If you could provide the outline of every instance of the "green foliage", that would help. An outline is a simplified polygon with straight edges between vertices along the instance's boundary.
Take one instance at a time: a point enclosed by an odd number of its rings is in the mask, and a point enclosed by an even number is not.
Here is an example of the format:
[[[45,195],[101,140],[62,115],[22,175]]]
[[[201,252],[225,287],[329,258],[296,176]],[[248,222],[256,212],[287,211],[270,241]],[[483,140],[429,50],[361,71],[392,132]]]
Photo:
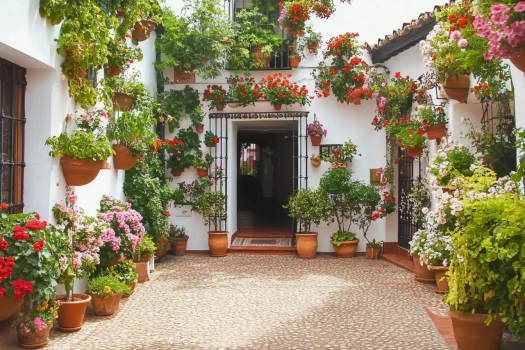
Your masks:
[[[325,152],[322,159],[330,163],[345,163],[352,162],[353,158],[357,155],[361,156],[362,155],[357,153],[357,146],[350,140],[342,145],[338,150],[331,153]]]
[[[212,132],[208,130],[205,134],[203,143],[207,146],[210,147],[212,147],[219,143],[219,138]]]
[[[169,92],[165,92],[159,95],[159,99],[163,111],[172,117],[172,120],[167,121],[170,133],[174,133],[175,129],[180,127],[180,121],[188,117],[202,115],[198,90],[192,88],[187,84],[183,90],[170,90]]]
[[[379,95],[380,99],[384,99],[384,106],[380,103],[378,107],[378,111],[382,119],[387,120],[393,123],[400,120],[401,116],[409,110],[415,98],[415,92],[418,86],[409,76],[403,77],[400,72],[396,72],[394,77],[390,78],[388,73],[380,70],[376,68],[371,70],[369,74],[371,81],[371,90]],[[376,129],[382,129],[379,125]]]
[[[431,126],[442,124],[448,124],[448,118],[443,107],[444,107],[444,103],[442,105],[435,108],[432,106],[428,106],[420,107],[417,113],[417,118]]]
[[[426,143],[427,138],[426,138],[424,129],[422,129],[420,123],[414,119],[410,124],[402,124],[399,129],[395,136],[395,138],[403,143],[403,148],[410,149],[418,147],[425,147]]]
[[[129,283],[136,283],[138,280],[138,275],[135,270],[136,270],[136,266],[133,261],[128,259],[120,262],[116,265],[111,267],[107,270],[108,274],[112,276],[117,278],[120,282]]]
[[[131,287],[126,284],[125,282],[121,281],[116,277],[112,275],[106,274],[90,279],[89,279],[86,287],[86,291],[88,294],[104,298],[105,299],[110,298],[113,294],[124,293],[128,293],[131,291]]]
[[[476,158],[469,148],[465,146],[457,144],[452,144],[441,149],[436,154],[434,159],[427,169],[428,173],[436,177],[438,185],[443,186],[448,186],[453,179],[461,175],[469,177],[473,175],[473,171],[470,169],[471,165],[476,163]]]
[[[176,225],[170,224],[170,227],[168,237],[169,242],[173,243],[174,242],[178,239],[184,238],[188,238],[190,237],[186,234],[186,230],[185,227]]]
[[[332,241],[334,242],[336,246],[340,246],[342,242],[346,242],[356,240],[356,234],[352,232],[344,232],[338,231],[331,236]]]
[[[130,64],[136,60],[140,62],[143,58],[143,55],[141,49],[128,46],[126,42],[126,36],[119,40],[115,39],[111,40],[108,44],[108,53],[109,51],[107,67],[117,67],[123,70],[129,68]]]
[[[164,0],[120,0],[120,4],[116,9],[120,8],[124,10],[124,16],[120,24],[117,28],[116,32],[119,37],[125,36],[129,29],[133,28],[136,22],[142,19],[147,19],[161,24],[163,17],[163,12],[158,2],[164,2]],[[113,0],[118,2],[119,0]],[[113,7],[115,13],[115,7]]]
[[[155,132],[151,130],[155,124],[155,120],[151,110],[144,110],[138,113],[128,112],[120,113],[117,119],[115,113],[107,127],[107,136],[110,141],[114,141],[116,145],[128,147],[130,150],[133,156],[145,154],[150,144],[154,142],[156,138]]]
[[[198,158],[197,158],[193,161],[193,165],[195,168],[202,169],[208,169],[211,165],[213,163],[214,159],[210,154],[206,154],[204,158],[202,156]]]
[[[191,119],[192,126],[196,127],[202,124],[205,115],[200,106],[193,111],[189,113],[190,121]]]
[[[180,140],[184,142],[184,146],[178,147],[175,149],[169,151],[169,157],[167,163],[167,168],[172,169],[185,169],[193,165],[193,163],[197,157],[202,157],[202,152],[200,148],[201,145],[198,134],[190,127],[184,129],[180,129],[178,133],[174,139]]]
[[[152,237],[149,235],[145,235],[142,239],[137,245],[135,251],[136,255],[146,255],[153,254],[157,251],[157,247],[153,241]]]
[[[51,146],[50,156],[55,157],[59,157],[68,156],[75,159],[91,159],[95,161],[107,160],[114,152],[106,136],[102,135],[95,135],[89,132],[76,129],[73,135],[63,131],[59,136],[51,137],[47,139],[45,144]]]
[[[138,80],[140,73],[136,72],[128,75],[123,75],[108,77],[104,78],[104,91],[108,96],[112,96],[116,93],[122,93],[126,94],[139,98],[148,96],[149,94],[145,87],[143,83]],[[137,101],[134,102],[134,108],[137,109]]]
[[[220,191],[210,191],[204,193],[198,197],[194,205],[194,211],[202,215],[206,226],[210,225],[210,231],[221,231],[222,223],[226,217],[226,204],[227,196]]]
[[[375,240],[377,239],[373,239],[373,240],[368,242],[367,245],[367,247],[374,249],[378,249],[382,247],[382,242],[378,241]]]
[[[328,204],[327,196],[323,189],[320,188],[316,190],[308,189],[301,189],[292,196],[290,196],[288,205],[283,205],[284,208],[289,209],[289,216],[297,220],[300,226],[300,233],[309,233],[311,229],[311,224],[319,225],[322,220],[326,218],[326,208]]]
[[[345,168],[335,168],[324,173],[320,181],[320,186],[326,193],[331,194],[341,194],[346,192],[350,189],[351,171]]]

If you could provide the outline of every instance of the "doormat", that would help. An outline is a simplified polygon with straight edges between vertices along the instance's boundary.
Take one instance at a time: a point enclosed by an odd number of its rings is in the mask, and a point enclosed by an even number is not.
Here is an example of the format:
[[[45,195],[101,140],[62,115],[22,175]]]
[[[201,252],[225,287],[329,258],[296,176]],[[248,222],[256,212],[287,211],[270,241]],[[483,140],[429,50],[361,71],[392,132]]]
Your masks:
[[[266,240],[262,239],[252,239],[250,243],[253,245],[275,245],[277,244],[277,240],[275,239],[270,239]]]
[[[248,238],[236,237],[231,246],[266,246],[287,247],[291,247],[291,238]]]

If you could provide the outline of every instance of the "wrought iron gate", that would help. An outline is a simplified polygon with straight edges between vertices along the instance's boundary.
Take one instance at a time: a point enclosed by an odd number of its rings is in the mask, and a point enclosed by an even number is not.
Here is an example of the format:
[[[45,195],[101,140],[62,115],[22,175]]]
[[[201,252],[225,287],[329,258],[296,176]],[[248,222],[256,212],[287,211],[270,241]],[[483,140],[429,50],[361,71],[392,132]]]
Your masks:
[[[398,246],[408,249],[410,248],[409,243],[411,241],[413,233],[418,230],[418,222],[413,219],[412,212],[412,208],[409,201],[407,200],[407,196],[412,190],[413,184],[415,180],[420,180],[420,174],[414,179],[414,157],[403,157],[399,159],[398,167],[399,188],[398,195],[398,201],[399,205],[398,212]],[[420,172],[420,162],[419,164],[419,174]]]

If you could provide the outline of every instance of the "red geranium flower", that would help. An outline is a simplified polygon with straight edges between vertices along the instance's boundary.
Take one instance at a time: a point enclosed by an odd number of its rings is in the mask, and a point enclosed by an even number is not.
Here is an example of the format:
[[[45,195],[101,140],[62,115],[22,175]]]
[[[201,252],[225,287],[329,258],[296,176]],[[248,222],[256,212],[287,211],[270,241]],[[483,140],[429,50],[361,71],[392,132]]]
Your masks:
[[[219,143],[219,138],[218,137],[214,137],[213,140],[214,143]]]
[[[16,240],[22,240],[26,241],[29,239],[29,235],[25,233],[25,228],[23,227],[15,226],[13,231],[14,233],[13,238]]]
[[[27,282],[22,279],[18,279],[18,280],[13,282],[12,284],[12,288],[15,289],[14,293],[14,297],[18,299],[22,298],[27,295],[33,292],[33,285],[31,282]]]
[[[39,230],[43,230],[46,228],[47,224],[47,222],[45,221],[30,221],[26,223],[25,227],[30,230],[35,231]]]
[[[8,242],[4,240],[3,241],[3,236],[0,236],[0,251],[5,251],[8,245]]]
[[[36,243],[34,245],[34,251],[42,251],[43,249],[44,244],[44,240],[42,239],[41,239]]]

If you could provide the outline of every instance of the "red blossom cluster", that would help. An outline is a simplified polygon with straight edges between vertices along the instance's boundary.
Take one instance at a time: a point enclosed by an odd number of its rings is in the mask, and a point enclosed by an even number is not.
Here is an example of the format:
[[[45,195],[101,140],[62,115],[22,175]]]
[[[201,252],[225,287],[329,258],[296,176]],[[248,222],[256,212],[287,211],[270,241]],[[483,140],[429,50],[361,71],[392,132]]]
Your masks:
[[[329,18],[335,11],[335,5],[333,4],[333,0],[310,0],[311,2],[311,10],[318,18],[325,19]]]
[[[8,209],[8,205],[6,204],[1,204],[0,206],[0,210],[7,210]]]
[[[45,221],[28,221],[25,226],[28,229],[32,231],[44,230],[47,226],[47,222]]]
[[[164,214],[169,217],[172,215],[167,211],[164,211]]]
[[[261,91],[264,99],[270,101],[273,105],[278,104],[285,104],[287,105],[297,103],[306,104],[308,91],[305,85],[301,87],[296,83],[292,83],[287,79],[293,75],[289,74],[285,76],[281,73],[275,73],[275,74],[262,79],[261,83],[263,86]]]
[[[3,239],[3,236],[0,236],[0,251],[5,251],[7,249],[8,243],[7,241]]]
[[[202,100],[203,101],[211,101],[216,104],[218,104],[223,103],[223,99],[224,101],[228,92],[221,87],[223,86],[215,85],[208,85],[206,90],[205,88],[204,92],[204,96]]]
[[[251,78],[239,76],[235,76],[229,77],[227,81],[231,86],[232,91],[231,96],[232,101],[234,101],[240,104],[240,106],[246,106],[254,102],[259,99],[264,98],[261,92],[260,85],[255,83],[255,80],[252,76]]]
[[[157,139],[151,146],[151,147],[156,153],[159,149],[170,149],[174,148],[178,146],[184,146],[184,142],[181,140],[177,139],[171,140],[161,139]]]
[[[348,103],[352,102],[353,104],[357,105],[361,104],[361,100],[367,100],[371,98],[372,96],[372,90],[368,88],[361,88],[353,89],[348,88],[348,93],[346,98],[346,102]]]
[[[42,239],[41,238],[38,242],[33,245],[34,251],[38,252],[43,250],[44,244],[44,240]]]
[[[6,279],[11,277],[12,272],[13,268],[15,265],[14,260],[12,256],[8,256],[6,260],[5,258],[0,256],[0,283],[2,282]],[[5,289],[3,289],[3,294],[2,292],[2,288],[0,288],[0,296],[5,295]]]
[[[25,232],[26,230],[26,228],[17,226],[15,226],[13,231],[14,233],[13,237],[15,241],[16,240],[19,240],[28,241],[29,237],[29,235]]]
[[[310,18],[310,8],[305,1],[305,3],[298,2],[294,2],[290,4],[287,13],[287,19],[283,24],[290,28],[290,34],[293,36],[300,36],[304,35],[305,22]]]
[[[448,16],[448,22],[450,23],[449,32],[450,33],[456,30],[463,29],[465,29],[471,19],[467,16],[461,14],[459,15],[455,12],[452,13],[452,14]],[[467,5],[466,9],[472,8],[468,6]]]
[[[18,299],[22,298],[27,295],[33,292],[33,283],[24,281],[22,278],[12,282],[12,287],[14,290],[14,297]]]

